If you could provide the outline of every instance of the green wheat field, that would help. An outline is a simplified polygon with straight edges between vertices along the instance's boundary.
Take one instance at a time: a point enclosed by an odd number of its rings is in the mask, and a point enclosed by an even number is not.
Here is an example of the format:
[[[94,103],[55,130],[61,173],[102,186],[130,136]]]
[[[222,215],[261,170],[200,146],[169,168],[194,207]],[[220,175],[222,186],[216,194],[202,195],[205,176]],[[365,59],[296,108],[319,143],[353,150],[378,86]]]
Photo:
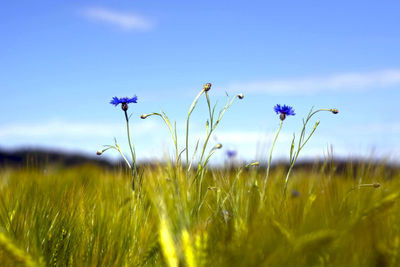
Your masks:
[[[49,168],[44,172],[38,169],[2,170],[0,177],[0,266],[65,266],[400,266],[400,176],[398,172],[388,171],[384,165],[360,164],[356,166],[349,163],[338,175],[333,162],[326,162],[311,169],[295,171],[289,186],[289,195],[282,205],[283,178],[287,169],[278,167],[273,169],[265,200],[260,202],[260,185],[265,173],[256,166],[244,169],[210,170],[206,172],[201,188],[186,183],[186,175],[169,166],[144,167],[141,193],[133,194],[130,186],[131,180],[127,170],[105,170],[91,165],[66,169]]]

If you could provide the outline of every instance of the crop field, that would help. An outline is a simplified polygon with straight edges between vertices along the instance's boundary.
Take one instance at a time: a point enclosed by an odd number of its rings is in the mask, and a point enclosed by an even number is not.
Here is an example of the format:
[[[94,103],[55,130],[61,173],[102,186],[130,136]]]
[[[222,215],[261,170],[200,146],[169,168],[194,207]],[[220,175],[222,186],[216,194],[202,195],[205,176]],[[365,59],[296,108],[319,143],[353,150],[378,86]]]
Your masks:
[[[268,185],[263,197],[263,185],[265,170],[257,166],[246,166],[227,169],[209,169],[204,171],[203,181],[187,180],[185,170],[179,170],[172,165],[163,165],[138,168],[142,175],[140,190],[131,191],[131,174],[123,169],[107,170],[89,165],[75,168],[48,168],[44,169],[24,168],[19,170],[3,169],[0,175],[0,266],[80,266],[400,266],[400,176],[398,171],[390,170],[384,165],[349,163],[339,172],[333,162],[327,161],[323,164],[306,169],[295,169],[288,187],[288,195],[283,199],[284,178],[287,171],[286,166],[272,168]],[[195,175],[195,169],[189,175]]]

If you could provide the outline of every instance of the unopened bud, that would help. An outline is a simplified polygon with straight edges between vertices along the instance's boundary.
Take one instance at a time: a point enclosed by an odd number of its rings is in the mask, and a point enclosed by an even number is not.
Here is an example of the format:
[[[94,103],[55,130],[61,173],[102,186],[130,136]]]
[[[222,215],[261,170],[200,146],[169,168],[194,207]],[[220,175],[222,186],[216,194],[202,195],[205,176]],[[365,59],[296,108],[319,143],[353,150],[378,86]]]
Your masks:
[[[203,88],[204,91],[206,92],[210,90],[212,85],[211,83],[206,83]]]
[[[244,97],[245,96],[241,93],[237,95],[239,99],[243,99]]]
[[[331,109],[331,112],[334,114],[338,114],[339,112],[339,110],[337,109]]]
[[[104,150],[99,150],[95,153],[100,156],[101,154],[102,156],[103,151]]]
[[[142,119],[146,119],[149,115],[150,114],[142,114],[140,118]]]
[[[379,183],[374,183],[373,186],[375,188],[377,188],[381,186],[381,184]]]
[[[257,160],[256,162],[252,162],[245,166],[248,167],[255,166],[259,166],[259,162]]]
[[[218,149],[222,148],[222,144],[218,143],[215,147]]]

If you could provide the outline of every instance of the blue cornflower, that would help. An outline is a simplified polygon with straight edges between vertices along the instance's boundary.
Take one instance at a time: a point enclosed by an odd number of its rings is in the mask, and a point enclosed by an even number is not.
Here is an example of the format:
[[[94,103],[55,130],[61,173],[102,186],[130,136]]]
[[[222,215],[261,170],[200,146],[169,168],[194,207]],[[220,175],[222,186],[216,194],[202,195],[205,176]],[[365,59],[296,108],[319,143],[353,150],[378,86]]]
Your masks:
[[[294,109],[292,107],[285,105],[282,106],[278,104],[274,107],[274,111],[278,114],[280,114],[280,119],[283,120],[287,117],[285,116],[294,116],[295,114]]]
[[[230,157],[230,159],[236,156],[237,155],[237,151],[233,150],[227,150],[226,153],[229,159]]]
[[[137,103],[137,97],[136,95],[131,98],[127,97],[117,98],[119,97],[113,97],[111,101],[110,100],[110,104],[117,106],[120,104],[123,106],[121,106],[124,111],[126,111],[128,109],[128,105],[126,104],[133,103]]]

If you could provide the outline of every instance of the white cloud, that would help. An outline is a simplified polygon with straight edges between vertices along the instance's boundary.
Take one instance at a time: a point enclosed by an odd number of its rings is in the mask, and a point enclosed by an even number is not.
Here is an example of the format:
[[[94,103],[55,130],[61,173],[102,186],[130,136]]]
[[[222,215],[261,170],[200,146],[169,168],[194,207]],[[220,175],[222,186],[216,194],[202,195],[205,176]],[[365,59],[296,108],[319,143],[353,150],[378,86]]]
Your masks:
[[[276,132],[272,132],[266,133],[259,131],[233,131],[227,132],[224,131],[216,133],[217,140],[223,143],[234,144],[252,144],[256,145],[257,143],[262,141],[265,139],[271,139],[275,137]],[[281,142],[291,141],[292,136],[291,134],[281,133],[279,138]]]
[[[87,8],[83,10],[83,15],[95,21],[106,23],[113,25],[125,30],[150,30],[155,24],[149,19],[137,14],[121,12],[99,7],[90,7],[92,8]]]
[[[36,137],[40,138],[55,137],[63,138],[68,137],[112,137],[126,131],[125,127],[119,123],[93,123],[89,122],[85,123],[79,123],[63,121],[48,121],[41,123],[32,123],[0,125],[0,138],[6,139],[6,138],[29,137]],[[155,123],[151,121],[143,121],[136,123],[135,132],[136,135],[146,135],[157,127]]]
[[[229,90],[235,91],[239,90],[248,93],[270,94],[277,95],[302,95],[307,93],[312,94],[320,92],[364,91],[372,89],[385,88],[393,86],[400,86],[400,69],[393,69],[391,70],[384,70],[372,72],[359,72],[345,73],[321,77],[309,77],[296,79],[278,80],[262,81],[238,83],[233,83],[228,86]]]
[[[385,123],[379,122],[381,123],[375,123],[363,124],[351,126],[349,128],[354,131],[354,133],[360,134],[381,135],[379,136],[385,135],[396,134],[400,134],[400,122],[391,122]]]

